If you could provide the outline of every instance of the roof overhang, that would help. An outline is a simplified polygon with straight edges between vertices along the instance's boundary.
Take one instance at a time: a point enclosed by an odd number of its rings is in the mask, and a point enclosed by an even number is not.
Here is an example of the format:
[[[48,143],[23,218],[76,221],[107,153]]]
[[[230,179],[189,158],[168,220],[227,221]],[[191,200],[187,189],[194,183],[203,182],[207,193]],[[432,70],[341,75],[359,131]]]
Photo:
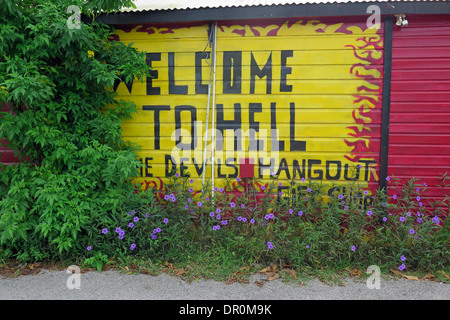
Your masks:
[[[367,9],[371,5],[377,5],[380,9],[382,15],[405,14],[450,14],[450,3],[446,1],[366,1],[362,2],[339,2],[272,5],[244,6],[236,7],[209,7],[190,9],[142,10],[138,10],[130,12],[124,12],[101,15],[97,19],[102,22],[110,25],[125,24],[148,24],[214,21],[283,18],[324,17],[341,16],[366,16],[372,13]]]

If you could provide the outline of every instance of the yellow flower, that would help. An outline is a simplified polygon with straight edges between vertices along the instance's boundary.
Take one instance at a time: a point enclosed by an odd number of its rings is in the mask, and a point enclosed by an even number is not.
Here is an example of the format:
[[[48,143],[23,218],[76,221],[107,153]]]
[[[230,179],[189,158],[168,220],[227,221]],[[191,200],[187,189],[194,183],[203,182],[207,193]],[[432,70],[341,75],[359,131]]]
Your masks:
[[[87,50],[88,56],[89,58],[94,57],[94,52],[90,50],[88,52]]]

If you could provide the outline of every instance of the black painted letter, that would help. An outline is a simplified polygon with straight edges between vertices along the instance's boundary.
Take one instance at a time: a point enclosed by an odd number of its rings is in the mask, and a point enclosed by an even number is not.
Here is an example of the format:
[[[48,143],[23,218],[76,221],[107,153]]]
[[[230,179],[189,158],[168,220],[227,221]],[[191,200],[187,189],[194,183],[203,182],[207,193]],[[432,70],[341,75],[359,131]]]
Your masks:
[[[166,105],[145,105],[144,104],[143,109],[144,110],[154,111],[154,137],[155,141],[154,142],[155,146],[155,150],[159,150],[160,148],[160,111],[163,110],[170,110],[170,106]]]

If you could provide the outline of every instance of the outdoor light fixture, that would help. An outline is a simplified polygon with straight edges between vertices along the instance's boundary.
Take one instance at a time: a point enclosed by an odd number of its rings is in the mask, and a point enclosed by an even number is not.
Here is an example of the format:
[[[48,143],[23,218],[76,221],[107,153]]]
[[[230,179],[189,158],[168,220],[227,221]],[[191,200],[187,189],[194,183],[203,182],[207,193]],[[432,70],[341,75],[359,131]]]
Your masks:
[[[396,14],[395,17],[397,18],[396,25],[399,26],[404,27],[408,25],[408,21],[404,18],[406,18],[405,14]]]

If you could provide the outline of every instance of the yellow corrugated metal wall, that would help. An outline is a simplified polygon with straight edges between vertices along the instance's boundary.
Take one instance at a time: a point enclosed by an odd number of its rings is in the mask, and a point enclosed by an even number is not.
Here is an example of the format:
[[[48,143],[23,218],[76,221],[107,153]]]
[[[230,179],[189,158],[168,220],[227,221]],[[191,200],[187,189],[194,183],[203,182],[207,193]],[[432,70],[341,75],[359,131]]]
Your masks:
[[[216,53],[215,95],[208,89],[212,64],[211,56],[212,48],[208,45],[209,25],[173,27],[141,26],[115,32],[122,42],[134,42],[134,47],[147,52],[147,60],[154,78],[143,84],[135,82],[130,90],[122,83],[117,88],[120,98],[131,99],[138,105],[138,113],[133,120],[123,123],[124,137],[142,145],[141,156],[145,165],[140,181],[157,181],[159,176],[164,182],[172,167],[194,178],[196,189],[202,185],[205,128],[214,126],[218,142],[215,149],[214,184],[221,187],[225,178],[234,179],[240,175],[240,159],[254,159],[254,175],[262,183],[267,182],[273,171],[285,186],[294,177],[339,184],[356,179],[366,186],[378,181],[379,154],[381,118],[382,56],[383,43],[382,30],[368,29],[363,21],[296,20],[270,22],[260,21],[250,24],[243,22],[220,23],[217,28]],[[211,178],[211,130],[208,134],[208,160],[205,168],[206,178]],[[240,129],[241,136],[235,140],[233,134]],[[207,118],[208,96],[210,100],[209,120]],[[194,131],[198,134],[196,140],[191,137]],[[219,139],[223,134],[223,144]],[[255,149],[255,141],[260,143]]]

